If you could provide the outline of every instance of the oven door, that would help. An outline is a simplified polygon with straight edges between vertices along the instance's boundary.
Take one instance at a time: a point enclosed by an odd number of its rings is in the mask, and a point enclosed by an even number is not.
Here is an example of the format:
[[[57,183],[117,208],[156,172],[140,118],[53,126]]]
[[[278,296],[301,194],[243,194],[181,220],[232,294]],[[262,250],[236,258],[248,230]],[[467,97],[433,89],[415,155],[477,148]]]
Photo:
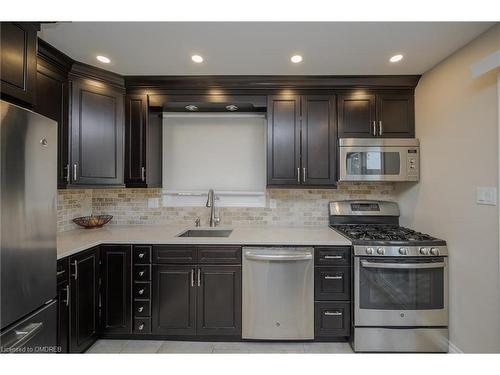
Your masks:
[[[356,257],[355,262],[355,314],[354,318],[356,326],[423,326],[427,327],[448,325],[448,266],[446,257],[430,258],[408,258],[404,259],[396,258],[376,258]]]
[[[399,147],[379,146],[340,146],[340,181],[418,181],[419,177],[419,163],[418,148]]]

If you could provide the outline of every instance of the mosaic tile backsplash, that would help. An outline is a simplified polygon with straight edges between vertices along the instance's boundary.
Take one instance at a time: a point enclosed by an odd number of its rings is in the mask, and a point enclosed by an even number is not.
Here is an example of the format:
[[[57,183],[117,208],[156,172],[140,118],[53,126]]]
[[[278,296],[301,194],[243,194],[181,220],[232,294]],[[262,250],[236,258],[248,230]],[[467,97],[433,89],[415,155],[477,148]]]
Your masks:
[[[256,226],[263,225],[286,226],[315,226],[328,225],[328,201],[343,199],[372,199],[395,200],[394,183],[385,182],[371,183],[344,182],[338,184],[338,189],[267,189],[266,194],[266,207],[258,208],[238,208],[232,207],[216,208],[221,220],[221,225],[236,226]],[[58,191],[58,231],[61,232],[73,229],[77,226],[71,222],[73,218],[92,214],[112,214],[114,219],[107,225],[142,225],[175,224],[190,226],[194,224],[195,217],[200,217],[203,225],[208,225],[209,208],[203,207],[161,207],[162,190],[158,189],[110,189],[68,190]],[[160,207],[156,208],[148,208],[149,199],[159,199]],[[276,208],[269,208],[270,199],[276,200]]]

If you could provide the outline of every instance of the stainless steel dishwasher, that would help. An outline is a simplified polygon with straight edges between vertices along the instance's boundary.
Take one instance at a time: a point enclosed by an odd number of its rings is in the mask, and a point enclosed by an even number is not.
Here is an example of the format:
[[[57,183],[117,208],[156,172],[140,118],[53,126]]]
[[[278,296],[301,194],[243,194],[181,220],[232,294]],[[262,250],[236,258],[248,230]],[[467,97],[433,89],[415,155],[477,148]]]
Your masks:
[[[267,340],[301,340],[314,339],[314,249],[310,247],[243,247],[242,316],[242,337],[246,339]]]

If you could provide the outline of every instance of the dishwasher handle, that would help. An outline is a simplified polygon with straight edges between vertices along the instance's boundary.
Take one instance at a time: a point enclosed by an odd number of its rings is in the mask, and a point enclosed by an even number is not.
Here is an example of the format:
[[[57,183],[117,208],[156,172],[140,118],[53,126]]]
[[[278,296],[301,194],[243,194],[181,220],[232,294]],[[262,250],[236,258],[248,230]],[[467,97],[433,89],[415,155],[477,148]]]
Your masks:
[[[245,252],[245,258],[250,260],[271,261],[299,261],[312,260],[313,257],[311,253],[300,253],[278,254],[271,254],[273,253],[266,254],[250,252]]]

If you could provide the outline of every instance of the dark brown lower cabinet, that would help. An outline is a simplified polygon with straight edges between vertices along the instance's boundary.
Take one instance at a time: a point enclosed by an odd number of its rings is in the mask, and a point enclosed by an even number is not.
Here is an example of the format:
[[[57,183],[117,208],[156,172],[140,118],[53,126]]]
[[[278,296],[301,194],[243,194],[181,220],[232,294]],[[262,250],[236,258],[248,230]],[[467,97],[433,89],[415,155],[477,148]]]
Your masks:
[[[241,332],[241,266],[226,265],[153,265],[153,282],[152,315],[153,321],[152,334],[172,335],[239,336]]]
[[[350,335],[350,302],[315,302],[315,335],[317,339],[340,337],[346,337]]]
[[[101,320],[102,324],[101,328],[104,333],[131,333],[132,329],[132,320],[131,269],[132,247],[128,245],[106,245],[101,247],[101,278],[102,282],[101,289],[101,293],[102,315]]]
[[[199,286],[197,290],[197,335],[239,335],[241,331],[241,266],[208,265],[210,266],[199,266]]]
[[[71,256],[69,259],[71,272],[70,279],[70,292],[71,296],[70,311],[70,323],[69,346],[71,353],[78,353],[83,352],[93,344],[98,337],[99,329],[99,246]]]
[[[152,300],[153,308],[152,314],[153,324],[152,330],[153,334],[178,335],[194,335],[196,332],[196,299],[195,266],[187,265],[153,265],[153,296]]]
[[[58,302],[57,307],[57,344],[59,353],[68,353],[69,347],[69,341],[70,305],[71,296],[69,282],[69,268],[68,257],[57,261],[57,298]]]

